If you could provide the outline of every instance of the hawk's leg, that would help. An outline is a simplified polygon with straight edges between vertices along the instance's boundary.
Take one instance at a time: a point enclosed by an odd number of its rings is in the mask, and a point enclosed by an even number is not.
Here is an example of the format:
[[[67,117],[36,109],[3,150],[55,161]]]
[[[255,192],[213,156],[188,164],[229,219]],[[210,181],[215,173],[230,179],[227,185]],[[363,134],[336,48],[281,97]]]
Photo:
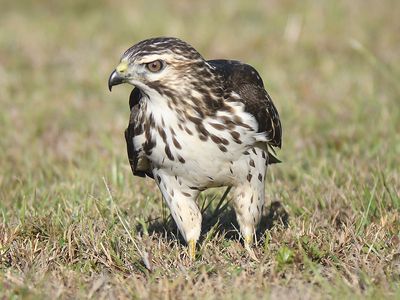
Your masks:
[[[167,174],[157,169],[154,173],[154,177],[170,210],[179,230],[189,247],[189,256],[193,259],[195,255],[195,249],[196,243],[200,236],[202,217],[201,213],[195,201],[200,191],[191,189],[185,184],[182,181],[179,177]]]
[[[234,206],[238,223],[246,246],[250,245],[252,243],[254,235],[261,218],[265,199],[265,186],[266,162],[263,155],[261,155],[263,150],[258,149],[256,150],[252,150],[247,159],[249,160],[249,167],[247,175],[244,181],[236,185],[233,197],[234,201]]]

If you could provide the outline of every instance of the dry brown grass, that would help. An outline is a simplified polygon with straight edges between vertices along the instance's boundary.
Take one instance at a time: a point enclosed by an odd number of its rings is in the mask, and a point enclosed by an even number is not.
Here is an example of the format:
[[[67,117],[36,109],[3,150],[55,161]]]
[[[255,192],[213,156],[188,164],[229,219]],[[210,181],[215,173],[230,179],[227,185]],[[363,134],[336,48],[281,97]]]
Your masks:
[[[399,106],[400,90],[398,1],[307,2],[285,1],[208,1],[192,3],[183,1],[105,1],[87,2],[75,0],[66,3],[50,1],[18,1],[0,3],[0,181],[0,299],[73,298],[238,299],[400,298],[400,111]],[[207,58],[234,58],[253,64],[261,73],[281,114],[284,131],[283,149],[278,155],[285,163],[270,167],[267,183],[267,206],[254,251],[259,261],[251,259],[238,238],[234,213],[228,208],[214,218],[215,200],[205,213],[205,222],[196,262],[190,263],[185,248],[153,182],[131,176],[125,153],[123,134],[128,118],[128,86],[108,93],[106,80],[123,50],[141,39],[160,35],[174,35],[189,41]],[[201,205],[221,196],[223,191],[213,189],[199,200]]]

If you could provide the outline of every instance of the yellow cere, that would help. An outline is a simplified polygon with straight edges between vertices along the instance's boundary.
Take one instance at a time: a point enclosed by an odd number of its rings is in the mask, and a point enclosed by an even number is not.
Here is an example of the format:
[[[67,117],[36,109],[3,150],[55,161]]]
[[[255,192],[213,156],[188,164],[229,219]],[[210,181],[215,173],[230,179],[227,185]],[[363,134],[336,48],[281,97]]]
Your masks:
[[[116,71],[120,73],[124,73],[127,69],[128,68],[128,64],[126,62],[122,62],[116,67]]]

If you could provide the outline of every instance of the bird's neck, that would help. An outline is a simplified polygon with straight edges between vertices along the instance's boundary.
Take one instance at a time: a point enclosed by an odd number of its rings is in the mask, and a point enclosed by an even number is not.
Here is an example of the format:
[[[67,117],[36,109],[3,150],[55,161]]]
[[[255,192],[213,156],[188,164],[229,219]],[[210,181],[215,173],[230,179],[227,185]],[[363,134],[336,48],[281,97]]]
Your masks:
[[[145,115],[148,120],[154,121],[155,125],[162,128],[166,126],[176,125],[179,121],[182,121],[183,114],[179,116],[179,112],[173,104],[171,100],[166,97],[161,95],[157,91],[153,91],[143,95],[140,106],[143,114]]]

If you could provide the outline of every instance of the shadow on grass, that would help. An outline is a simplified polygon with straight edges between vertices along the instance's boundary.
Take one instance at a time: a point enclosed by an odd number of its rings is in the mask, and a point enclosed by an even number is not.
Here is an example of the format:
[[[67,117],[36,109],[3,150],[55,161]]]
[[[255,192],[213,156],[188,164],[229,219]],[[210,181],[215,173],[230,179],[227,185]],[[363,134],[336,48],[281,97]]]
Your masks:
[[[207,233],[213,228],[215,228],[215,234],[231,240],[238,240],[240,237],[239,230],[239,226],[236,219],[235,213],[232,207],[229,206],[217,215],[212,211],[207,210],[203,215],[202,227],[200,239],[200,243],[204,239]],[[275,225],[280,225],[287,229],[289,220],[289,216],[282,204],[278,201],[273,201],[264,211],[256,233],[257,240],[261,240],[267,230],[271,230]],[[186,243],[180,234],[174,221],[170,215],[164,220],[160,218],[155,220],[149,220],[148,223],[147,231],[149,235],[162,235],[169,241],[179,239],[181,243]],[[144,234],[143,226],[139,224],[136,229],[138,233]]]

